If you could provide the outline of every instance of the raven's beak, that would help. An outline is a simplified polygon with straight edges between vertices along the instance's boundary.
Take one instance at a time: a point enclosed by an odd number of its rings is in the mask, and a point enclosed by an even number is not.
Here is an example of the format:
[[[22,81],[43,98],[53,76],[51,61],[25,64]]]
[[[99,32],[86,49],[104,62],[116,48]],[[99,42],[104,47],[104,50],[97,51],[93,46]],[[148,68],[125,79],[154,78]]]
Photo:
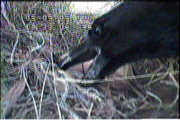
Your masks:
[[[93,48],[87,47],[86,39],[85,41],[83,38],[83,43],[74,50],[65,56],[64,57],[61,61],[61,62],[57,64],[60,68],[65,70],[69,68],[74,65],[87,61],[95,57],[97,53],[97,51]]]

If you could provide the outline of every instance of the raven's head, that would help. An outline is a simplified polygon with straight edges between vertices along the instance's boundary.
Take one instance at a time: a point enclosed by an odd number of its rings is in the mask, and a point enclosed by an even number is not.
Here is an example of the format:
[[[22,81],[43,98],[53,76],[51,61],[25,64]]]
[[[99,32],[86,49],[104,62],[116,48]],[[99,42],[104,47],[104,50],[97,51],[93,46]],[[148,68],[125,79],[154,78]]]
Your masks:
[[[82,44],[78,46],[75,50],[66,55],[60,63],[58,63],[58,66],[63,69],[67,69],[76,64],[84,62],[89,60],[94,59],[90,67],[85,76],[85,78],[93,78],[91,79],[99,78],[103,78],[110,73],[115,71],[118,67],[126,63],[133,62],[140,59],[144,58],[167,57],[178,53],[179,47],[179,28],[177,27],[179,24],[179,5],[176,3],[168,3],[158,2],[160,3],[152,2],[133,2],[131,3],[124,3],[94,21],[92,25],[92,29],[88,31],[87,35],[83,39]]]

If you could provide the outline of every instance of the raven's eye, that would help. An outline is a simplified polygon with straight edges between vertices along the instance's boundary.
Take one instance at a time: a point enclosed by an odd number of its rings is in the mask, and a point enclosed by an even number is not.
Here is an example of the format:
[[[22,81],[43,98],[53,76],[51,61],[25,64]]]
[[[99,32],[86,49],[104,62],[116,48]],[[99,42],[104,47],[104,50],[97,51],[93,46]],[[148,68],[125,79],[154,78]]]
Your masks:
[[[102,33],[102,30],[100,26],[98,26],[94,28],[93,31],[93,35],[96,37],[100,37]]]

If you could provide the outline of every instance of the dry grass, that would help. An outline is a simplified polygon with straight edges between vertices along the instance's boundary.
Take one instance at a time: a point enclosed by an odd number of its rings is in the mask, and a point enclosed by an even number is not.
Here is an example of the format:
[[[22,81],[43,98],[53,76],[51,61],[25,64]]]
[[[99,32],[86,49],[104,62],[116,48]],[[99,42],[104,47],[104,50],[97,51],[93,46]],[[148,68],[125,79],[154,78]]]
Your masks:
[[[53,53],[60,56],[69,51],[74,49],[78,45],[81,38],[88,30],[87,26],[93,21],[96,16],[91,14],[91,20],[87,22],[84,26],[78,26],[85,23],[83,21],[79,22],[77,20],[78,18],[75,14],[70,20],[62,19],[64,20],[56,19],[58,17],[69,13],[68,2],[60,3],[62,4],[51,2],[47,3],[37,2],[11,2],[7,4],[11,7],[7,11],[2,14],[5,19],[2,19],[1,38],[1,93],[2,97],[1,102],[1,118],[9,117],[14,119],[19,118],[42,118],[52,118],[68,118],[77,119],[82,118],[86,119],[101,118],[154,118],[175,118],[179,117],[179,64],[179,58],[175,59],[161,60],[157,59],[151,60],[143,60],[132,64],[133,68],[133,75],[130,76],[107,78],[103,80],[89,80],[83,81],[77,77],[76,79],[69,73],[58,69],[53,60]],[[34,29],[30,27],[35,23],[33,15],[40,16],[49,15],[46,25],[53,23],[52,29],[44,30],[38,27]],[[70,26],[62,30],[61,25],[66,25]],[[29,15],[32,15],[30,19],[25,18]],[[43,23],[46,21],[40,20],[35,20]],[[81,84],[86,84],[86,87],[81,86]],[[58,12],[63,10],[63,13]],[[94,83],[99,83],[95,85]]]

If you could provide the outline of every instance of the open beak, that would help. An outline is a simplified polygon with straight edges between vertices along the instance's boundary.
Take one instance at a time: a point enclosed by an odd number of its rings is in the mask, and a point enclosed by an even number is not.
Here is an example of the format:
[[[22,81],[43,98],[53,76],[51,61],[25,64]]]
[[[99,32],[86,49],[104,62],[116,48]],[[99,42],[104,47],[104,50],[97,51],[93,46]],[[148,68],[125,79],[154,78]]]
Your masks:
[[[89,60],[93,59],[93,61],[92,63],[86,72],[83,78],[84,79],[94,79],[99,78],[99,76],[101,72],[108,63],[111,60],[105,56],[102,52],[101,48],[97,46],[91,45],[90,44],[88,39],[87,38],[89,37],[86,37],[83,43],[80,45],[74,50],[68,54],[63,57],[61,61],[57,63],[58,67],[64,70],[65,70],[77,64],[88,61]]]

